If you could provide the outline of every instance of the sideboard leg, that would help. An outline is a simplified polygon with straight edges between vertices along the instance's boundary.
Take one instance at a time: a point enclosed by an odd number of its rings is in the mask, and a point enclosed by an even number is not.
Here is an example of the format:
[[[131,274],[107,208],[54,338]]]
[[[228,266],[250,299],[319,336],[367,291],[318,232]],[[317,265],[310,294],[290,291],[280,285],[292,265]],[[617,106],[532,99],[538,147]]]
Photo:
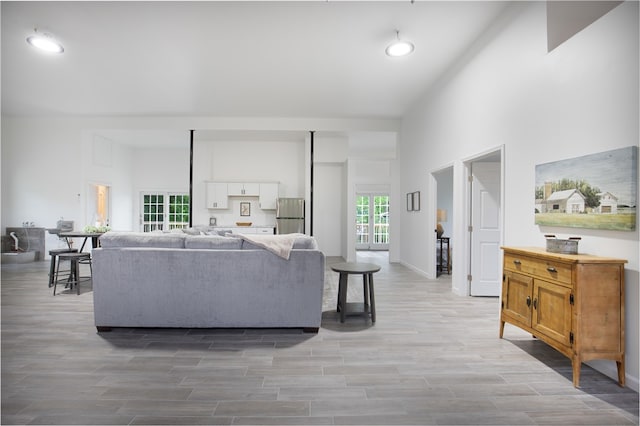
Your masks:
[[[623,387],[625,386],[625,367],[624,354],[621,359],[621,361],[616,361],[617,366],[618,376],[619,385]]]
[[[499,334],[499,338],[503,338],[504,329],[505,325],[505,321],[502,321],[501,319],[500,323]]]
[[[579,386],[581,367],[581,360],[579,357],[575,356],[571,359],[572,364],[573,378],[573,383],[574,387],[578,388]]]

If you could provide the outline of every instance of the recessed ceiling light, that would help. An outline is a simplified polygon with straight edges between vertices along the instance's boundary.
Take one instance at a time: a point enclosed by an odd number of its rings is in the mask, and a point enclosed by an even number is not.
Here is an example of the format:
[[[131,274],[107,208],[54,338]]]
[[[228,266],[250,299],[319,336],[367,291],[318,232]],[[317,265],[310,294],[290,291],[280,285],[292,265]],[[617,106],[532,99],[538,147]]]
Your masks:
[[[41,50],[52,53],[63,53],[64,49],[61,43],[56,40],[51,34],[44,32],[38,32],[36,28],[33,34],[26,38],[26,40],[30,45],[35,47]]]
[[[386,48],[385,52],[388,56],[395,57],[406,56],[413,52],[415,46],[410,42],[405,40],[401,40],[399,36],[399,32],[400,31],[396,30],[397,39]]]

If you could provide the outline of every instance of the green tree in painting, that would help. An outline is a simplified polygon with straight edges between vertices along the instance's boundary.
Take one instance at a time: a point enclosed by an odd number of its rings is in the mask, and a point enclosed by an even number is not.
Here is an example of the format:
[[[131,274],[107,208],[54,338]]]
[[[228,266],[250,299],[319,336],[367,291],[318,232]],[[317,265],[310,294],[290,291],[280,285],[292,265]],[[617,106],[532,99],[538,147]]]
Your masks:
[[[577,189],[585,198],[585,207],[595,208],[599,206],[600,202],[598,194],[601,192],[599,188],[591,185],[584,180],[575,180],[564,178],[556,182],[553,182],[551,189],[554,192],[572,189]],[[535,194],[536,199],[542,199],[544,196],[544,187],[536,187]]]

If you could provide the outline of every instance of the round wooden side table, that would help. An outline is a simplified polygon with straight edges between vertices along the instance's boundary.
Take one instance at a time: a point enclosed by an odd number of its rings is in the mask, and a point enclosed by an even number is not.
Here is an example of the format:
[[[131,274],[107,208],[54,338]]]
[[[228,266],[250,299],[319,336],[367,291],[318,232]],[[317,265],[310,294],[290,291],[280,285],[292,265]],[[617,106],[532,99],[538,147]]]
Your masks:
[[[337,307],[337,311],[340,312],[340,321],[344,322],[348,310],[354,311],[353,309],[349,309],[349,305],[353,306],[354,304],[347,304],[348,275],[353,274],[362,274],[363,280],[364,306],[361,312],[371,316],[371,320],[375,323],[376,319],[373,274],[382,268],[378,265],[370,263],[349,262],[331,265],[332,270],[339,273],[339,283]]]

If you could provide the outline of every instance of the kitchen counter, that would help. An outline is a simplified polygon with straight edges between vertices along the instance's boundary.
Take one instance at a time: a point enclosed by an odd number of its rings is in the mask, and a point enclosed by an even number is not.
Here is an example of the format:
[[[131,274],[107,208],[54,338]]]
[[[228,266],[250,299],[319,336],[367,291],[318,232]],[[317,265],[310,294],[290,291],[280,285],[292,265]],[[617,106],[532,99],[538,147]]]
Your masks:
[[[234,233],[257,234],[275,234],[275,225],[261,225],[243,226],[231,225],[229,226],[218,226],[214,227],[214,230],[219,231],[225,230],[229,230]]]

